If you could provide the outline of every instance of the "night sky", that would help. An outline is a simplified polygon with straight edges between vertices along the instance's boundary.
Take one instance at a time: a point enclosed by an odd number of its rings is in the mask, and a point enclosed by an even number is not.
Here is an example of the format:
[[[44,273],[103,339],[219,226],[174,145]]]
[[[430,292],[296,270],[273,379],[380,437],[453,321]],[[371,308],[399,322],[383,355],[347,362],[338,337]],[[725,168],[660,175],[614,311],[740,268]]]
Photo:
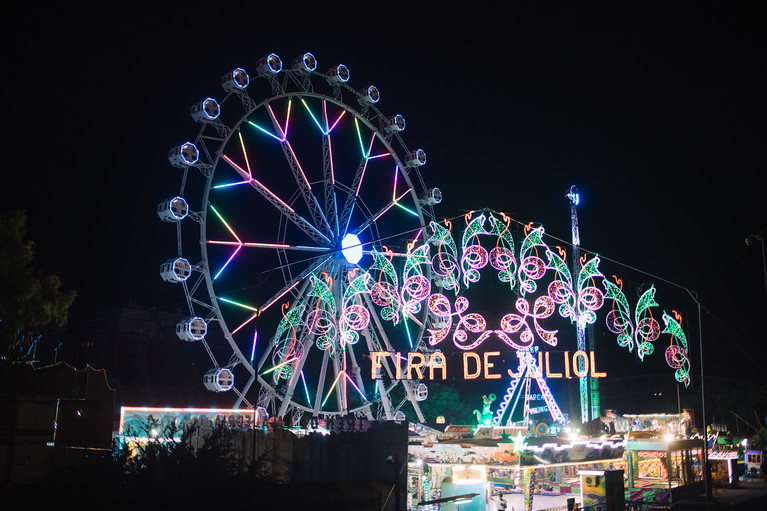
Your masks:
[[[436,212],[445,218],[484,207],[507,212],[522,222],[539,222],[555,237],[570,239],[570,213],[565,195],[572,184],[580,190],[579,218],[582,247],[603,257],[602,269],[632,282],[656,284],[661,307],[682,311],[692,344],[694,378],[699,367],[697,306],[685,289],[700,295],[707,374],[752,376],[767,353],[762,325],[767,307],[761,246],[745,246],[745,237],[765,230],[764,174],[765,44],[761,13],[748,6],[701,7],[691,1],[682,8],[608,9],[499,7],[472,14],[448,8],[395,8],[385,3],[359,10],[360,3],[288,4],[283,11],[243,6],[224,8],[191,2],[169,7],[116,5],[15,6],[5,21],[17,30],[4,33],[5,168],[1,187],[4,209],[25,208],[29,215],[28,237],[36,242],[37,265],[61,277],[64,288],[78,291],[70,321],[84,321],[98,314],[96,307],[133,302],[164,307],[183,304],[183,295],[160,280],[157,267],[174,251],[175,237],[156,216],[156,205],[176,192],[181,174],[167,162],[167,149],[194,137],[198,129],[188,116],[191,104],[220,91],[219,76],[237,67],[253,68],[257,59],[274,51],[285,61],[310,50],[324,69],[340,61],[349,67],[355,87],[374,83],[381,92],[380,110],[407,116],[407,142],[429,154],[423,178],[446,196]]]

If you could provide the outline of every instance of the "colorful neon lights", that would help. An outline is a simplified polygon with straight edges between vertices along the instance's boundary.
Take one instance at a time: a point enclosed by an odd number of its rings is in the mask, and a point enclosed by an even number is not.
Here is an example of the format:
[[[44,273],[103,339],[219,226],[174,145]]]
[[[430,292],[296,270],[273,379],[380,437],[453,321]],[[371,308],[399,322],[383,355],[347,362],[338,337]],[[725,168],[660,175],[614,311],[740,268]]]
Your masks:
[[[654,342],[660,333],[650,309],[656,305],[653,287],[645,291],[630,316],[628,302],[620,287],[606,279],[598,269],[600,261],[597,256],[585,261],[575,284],[562,256],[548,248],[543,241],[543,228],[529,228],[520,247],[519,267],[513,250],[516,244],[508,232],[509,219],[483,214],[475,216],[467,215],[467,229],[463,234],[460,255],[450,233],[451,223],[429,225],[431,234],[423,244],[415,246],[415,239],[410,243],[401,274],[385,254],[372,250],[373,262],[368,271],[356,276],[346,291],[339,317],[339,346],[353,344],[370,321],[370,312],[356,296],[368,293],[383,319],[396,323],[418,311],[422,305],[426,306],[433,320],[426,329],[429,345],[436,346],[450,336],[454,345],[469,353],[494,334],[512,348],[524,352],[534,346],[536,338],[552,347],[557,345],[557,330],[545,328],[544,323],[558,310],[560,316],[583,325],[592,324],[607,299],[611,301],[607,327],[618,335],[619,344],[637,352],[641,358],[652,353]],[[480,313],[470,312],[469,299],[462,295],[452,299],[442,292],[431,289],[431,282],[424,274],[429,268],[435,277],[434,281],[443,289],[457,291],[480,281],[481,273],[489,265],[498,271],[498,279],[522,295],[514,302],[515,310],[502,317],[499,327],[489,328],[486,320]],[[680,382],[689,382],[686,343],[675,322],[666,315],[667,330],[676,341],[667,351],[667,360],[677,373]],[[579,351],[565,361],[566,374],[551,372],[548,352],[545,358],[546,377],[580,377],[591,369],[595,377],[602,377],[606,373],[596,373],[593,357]],[[519,379],[526,368],[537,382],[546,403],[545,407],[557,421],[563,419],[546,383],[543,370],[536,361],[524,359],[520,364],[520,373],[513,375]],[[327,315],[322,327],[316,314],[312,318],[312,332],[319,334],[331,331],[335,326]],[[539,283],[551,269],[553,278],[538,293]],[[491,240],[491,251],[481,245],[484,240]],[[518,386],[515,382],[508,390],[512,394]],[[601,278],[605,292],[596,286]],[[423,373],[416,367],[412,371],[417,376]],[[488,377],[500,376],[487,370]],[[502,406],[510,405],[507,397]],[[430,255],[434,246],[437,255]],[[546,253],[547,263],[541,258]]]
[[[296,305],[286,314],[277,331],[271,372],[275,381],[289,379],[304,350],[303,339],[294,332],[303,327],[312,335],[317,348],[333,353],[356,344],[371,322],[373,313],[394,324],[405,323],[404,331],[413,346],[408,321],[425,306],[430,319],[425,328],[429,346],[436,346],[448,338],[468,355],[493,335],[520,353],[527,353],[539,341],[548,346],[558,346],[558,331],[545,325],[556,313],[583,327],[595,322],[599,312],[608,301],[607,327],[617,335],[619,345],[637,353],[640,359],[653,353],[653,344],[662,332],[651,311],[656,306],[654,286],[646,289],[632,310],[619,282],[613,283],[600,272],[600,257],[584,258],[577,280],[573,278],[562,253],[551,249],[543,242],[544,228],[527,226],[517,256],[508,216],[485,212],[466,216],[467,227],[462,236],[460,250],[453,239],[451,222],[431,223],[428,230],[419,232],[410,242],[401,267],[393,265],[391,251],[371,248],[372,264],[351,276],[342,288],[341,296],[334,299],[332,282],[313,274],[309,302]],[[546,377],[581,377],[591,370],[593,378],[605,376],[596,372],[593,358],[584,351],[578,351],[565,359],[565,374],[551,371],[549,355],[545,353],[545,372],[535,358],[521,359],[519,373],[509,373],[518,380],[523,377],[535,379],[545,402],[539,411],[548,411],[558,423],[563,417],[545,381]],[[470,300],[458,293],[479,283],[488,266],[496,272],[496,278],[518,294],[513,310],[503,315],[498,325],[490,325],[483,315],[470,310]],[[672,335],[672,343],[666,351],[666,358],[679,382],[689,384],[689,361],[684,335],[674,318],[664,314],[665,329],[662,333]],[[346,396],[338,387],[347,379],[364,400],[364,390],[340,367],[329,390],[324,392],[323,407],[335,390]],[[415,360],[408,372],[420,378],[429,366],[424,357],[422,366]],[[511,405],[511,396],[520,386],[515,379],[501,403],[502,410]],[[393,201],[377,215],[382,215],[404,195],[396,196],[397,176],[395,172]],[[369,309],[362,295],[367,295],[376,311]],[[444,374],[446,367],[435,361],[437,370]],[[488,377],[501,376],[485,367]],[[234,246],[247,246],[246,242],[227,242]]]
[[[690,383],[690,377],[689,373],[690,361],[687,352],[687,340],[681,325],[681,317],[675,314],[676,318],[672,317],[664,311],[662,317],[666,326],[662,333],[667,333],[671,335],[670,346],[666,349],[665,356],[666,361],[671,368],[675,369],[675,379],[681,383],[688,387]]]

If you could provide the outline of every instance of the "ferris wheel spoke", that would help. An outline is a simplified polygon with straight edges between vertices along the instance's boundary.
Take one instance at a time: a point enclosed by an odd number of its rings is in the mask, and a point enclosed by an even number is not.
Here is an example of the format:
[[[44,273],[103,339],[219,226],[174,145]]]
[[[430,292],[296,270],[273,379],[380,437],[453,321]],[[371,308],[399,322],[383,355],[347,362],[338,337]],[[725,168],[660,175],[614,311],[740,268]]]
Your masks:
[[[420,418],[413,385],[397,380],[403,369],[403,357],[394,355],[420,348],[428,310],[409,308],[400,314],[398,327],[381,317],[380,309],[353,272],[373,270],[348,261],[349,249],[364,245],[363,254],[380,253],[379,244],[395,237],[411,237],[424,226],[423,204],[432,205],[418,169],[409,172],[413,158],[398,133],[404,129],[403,116],[385,117],[374,104],[380,99],[375,86],[357,91],[345,84],[350,75],[345,65],[333,67],[327,74],[317,73],[315,57],[308,53],[296,58],[288,69],[274,53],[258,62],[258,75],[268,77],[272,93],[256,102],[245,91],[251,80],[240,67],[220,79],[227,94],[221,106],[209,98],[192,107],[192,118],[202,125],[195,140],[170,149],[169,158],[172,166],[183,169],[180,199],[157,211],[168,223],[186,217],[199,224],[199,236],[187,240],[188,221],[175,229],[178,257],[199,250],[201,257],[188,274],[163,272],[163,279],[182,282],[191,316],[222,329],[225,343],[201,342],[214,366],[204,384],[212,391],[230,391],[238,406],[262,405],[278,416],[295,421],[304,413],[322,416],[394,417],[399,407],[390,394],[401,383]],[[365,364],[372,352],[385,352],[373,376]],[[395,249],[398,253],[387,250],[387,257],[406,257],[410,251]],[[361,110],[345,101],[340,89],[361,105]],[[186,199],[201,200],[201,207],[189,209]],[[362,233],[356,241],[345,235]],[[317,85],[330,85],[323,93]],[[222,368],[232,373],[220,377]]]
[[[288,250],[307,252],[317,252],[326,253],[331,250],[327,247],[319,247],[299,245],[294,245],[274,243],[252,242],[212,240],[207,240],[206,243],[213,245],[220,245],[242,247]]]
[[[324,98],[322,102],[323,108],[323,120],[325,126],[323,132],[323,171],[325,190],[325,209],[328,214],[328,219],[337,239],[340,236],[339,225],[334,163],[332,148],[331,132],[335,127],[346,112],[344,109],[340,115],[331,126],[329,121],[327,109],[327,102]]]
[[[323,225],[326,230],[326,234],[332,235],[333,231],[312,189],[311,184],[299,161],[298,157],[288,138],[288,130],[292,100],[289,100],[285,123],[284,127],[280,125],[272,108],[268,103],[266,107],[269,113],[270,118],[274,127],[280,134],[280,145],[294,177],[296,184],[313,220],[315,225]]]
[[[351,189],[353,192],[348,195],[341,214],[340,225],[343,229],[342,232],[347,233],[352,214],[355,208],[359,193],[360,186],[367,168],[368,159],[363,158],[356,171]]]
[[[263,303],[263,304],[259,309],[262,313],[269,308],[289,292],[297,287],[298,285],[303,283],[303,286],[299,293],[300,296],[304,295],[306,287],[309,283],[308,276],[316,272],[332,259],[332,255],[318,257],[300,273],[282,287],[283,288]]]
[[[238,393],[238,397],[235,403],[234,408],[238,408],[244,402],[249,409],[253,407],[249,401],[245,397],[255,381],[256,381],[256,375],[254,371],[250,375],[246,383]]]
[[[320,370],[320,374],[317,383],[313,409],[313,416],[318,416],[322,407],[325,378],[327,371],[327,367],[330,355],[328,350],[323,350],[323,357]]]
[[[393,416],[391,402],[388,396],[383,374],[374,380],[375,387],[381,401],[384,411],[385,417],[392,420]],[[369,327],[361,332],[367,343],[368,353],[372,353],[385,351],[373,330]],[[394,380],[396,374],[390,364],[390,357],[383,357],[381,360],[382,368],[390,381]]]
[[[354,234],[358,235],[365,231],[369,227],[377,221],[396,206],[396,207],[404,210],[417,218],[418,213],[400,204],[401,199],[405,197],[411,190],[409,187],[407,190],[384,206],[373,215],[372,215],[354,231]]]
[[[414,387],[415,383],[410,380],[402,380],[401,384],[402,383],[406,392],[407,397],[414,409],[419,420],[422,424],[425,420],[417,400],[416,397]]]
[[[222,159],[228,163],[245,180],[279,211],[317,244],[331,246],[332,243],[330,239],[313,225],[301,216],[291,207],[239,165],[226,155],[222,155]]]
[[[357,119],[355,117],[355,126],[360,147],[361,157],[353,179],[351,189],[353,192],[348,195],[341,216],[341,224],[343,227],[343,234],[348,231],[352,214],[359,196],[368,164],[370,160],[389,155],[388,153],[371,157],[373,144],[377,138],[374,132],[366,143],[364,142]]]
[[[380,333],[385,347],[385,351],[392,353],[396,353],[385,332],[377,314],[370,314],[375,323],[376,327]],[[404,380],[400,383],[402,383],[406,391],[407,396],[422,423],[424,420],[422,413],[415,399],[415,395],[411,387],[407,385],[408,381]],[[372,307],[373,305],[369,295],[362,295],[366,303],[370,310],[374,310]],[[399,366],[399,360],[395,363]]]
[[[302,340],[303,350],[303,354],[293,367],[293,370],[281,405],[279,411],[278,416],[283,417],[292,401],[296,385],[302,374],[303,368],[313,344],[312,339],[307,340],[305,335]]]
[[[326,247],[302,246],[279,243],[255,242],[243,241],[229,224],[212,204],[208,204],[210,208],[234,239],[234,241],[216,240],[206,240],[207,245],[228,246],[234,247],[228,258],[213,276],[213,280],[216,280],[243,248],[252,248],[282,250],[290,250],[306,252],[316,252],[327,253],[329,249]]]
[[[332,231],[336,238],[340,237],[336,188],[333,164],[332,145],[330,135],[328,135],[323,138],[323,162],[325,205],[325,209],[328,214],[328,220]]]
[[[218,297],[219,300],[250,310],[252,314],[246,318],[243,322],[232,331],[232,335],[240,331],[246,326],[254,321],[262,314],[269,309],[282,298],[302,284],[302,288],[299,291],[299,296],[303,295],[309,280],[305,278],[320,268],[333,257],[330,255],[319,259],[319,262],[308,267],[269,298],[259,307],[250,306],[226,298]],[[273,348],[274,343],[272,339],[265,355]],[[260,368],[265,359],[262,359],[258,367]]]
[[[347,372],[347,378],[360,396],[365,406],[368,418],[372,418],[372,415],[370,411],[369,400],[365,392],[364,382],[362,378],[362,370],[357,361],[354,351],[350,348],[348,351],[350,360],[352,365],[352,371],[353,379]]]
[[[343,350],[338,354],[332,354],[331,359],[333,363],[333,373],[335,377],[324,399],[322,403],[323,408],[331,395],[335,395],[337,407],[339,411],[346,411],[346,398],[345,394],[346,386],[345,369],[340,362],[339,357],[343,357]]]

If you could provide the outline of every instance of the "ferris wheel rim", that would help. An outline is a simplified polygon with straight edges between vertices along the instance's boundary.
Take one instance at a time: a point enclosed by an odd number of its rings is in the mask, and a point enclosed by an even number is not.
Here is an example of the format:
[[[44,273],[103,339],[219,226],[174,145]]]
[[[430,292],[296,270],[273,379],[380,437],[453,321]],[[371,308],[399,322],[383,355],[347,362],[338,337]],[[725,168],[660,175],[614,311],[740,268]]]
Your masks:
[[[429,209],[422,206],[417,191],[418,184],[423,184],[419,171],[415,169],[417,180],[411,180],[411,171],[403,161],[400,152],[407,149],[397,133],[386,135],[380,127],[375,125],[375,118],[382,116],[377,110],[372,120],[361,111],[354,108],[346,101],[310,90],[294,90],[271,95],[245,112],[225,136],[218,139],[217,148],[207,171],[202,201],[202,208],[199,213],[201,258],[200,264],[210,300],[208,318],[218,322],[233,353],[225,367],[232,367],[241,363],[251,375],[244,392],[248,390],[254,380],[267,387],[276,397],[281,398],[278,389],[268,384],[260,374],[253,360],[247,357],[238,344],[222,310],[212,276],[213,272],[210,266],[208,230],[211,185],[217,170],[222,164],[223,149],[230,143],[232,138],[246,119],[254,112],[277,102],[297,98],[310,98],[331,104],[349,113],[372,133],[377,141],[385,146],[400,169],[408,185],[408,193],[412,198],[416,208],[419,228],[425,228],[431,215]],[[328,262],[328,258],[318,255],[308,259],[305,267],[292,280],[296,282],[306,279],[312,272],[310,268],[316,268]],[[203,125],[194,141],[207,150],[207,145],[213,138],[204,139],[207,125]],[[370,220],[375,212],[366,206],[362,209],[365,221]],[[370,404],[364,404],[355,408],[347,409],[345,413],[355,413],[365,408],[369,408]],[[334,240],[328,239],[324,247],[330,252],[336,248]],[[293,401],[291,405],[304,411],[316,411]],[[223,105],[236,94],[229,92],[219,105]],[[372,229],[378,229],[375,218],[369,222]],[[185,293],[189,302],[189,288],[184,284]],[[350,91],[356,92],[344,83],[340,85]],[[402,147],[398,149],[393,146],[397,140]],[[278,211],[280,220],[285,220],[285,215]],[[394,382],[387,389],[388,393],[398,382]],[[313,183],[324,183],[328,180],[323,178]],[[282,254],[289,261],[288,253],[283,249]],[[318,76],[327,78],[326,74],[314,73]],[[181,256],[181,241],[179,241],[179,253]],[[283,277],[286,285],[290,282]],[[380,236],[375,237],[380,242]]]

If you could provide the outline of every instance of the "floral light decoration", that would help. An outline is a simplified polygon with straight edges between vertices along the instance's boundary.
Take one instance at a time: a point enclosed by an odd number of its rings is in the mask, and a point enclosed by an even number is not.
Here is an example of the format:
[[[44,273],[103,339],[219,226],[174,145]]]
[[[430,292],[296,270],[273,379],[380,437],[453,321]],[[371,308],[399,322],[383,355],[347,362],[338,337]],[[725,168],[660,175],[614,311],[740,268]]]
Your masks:
[[[303,312],[305,308],[305,303],[303,302],[295,307],[289,308],[286,313],[287,304],[283,304],[282,310],[283,316],[278,326],[275,336],[276,340],[275,344],[275,348],[272,354],[272,361],[274,365],[271,369],[273,381],[276,383],[282,379],[290,379],[293,373],[293,367],[298,360],[303,356],[304,348],[303,344],[296,334],[298,326],[303,323]]]
[[[275,334],[276,343],[272,355],[274,380],[291,379],[292,371],[305,349],[297,329],[306,328],[320,350],[344,350],[358,342],[360,335],[370,324],[373,314],[395,325],[403,325],[410,336],[408,324],[423,307],[427,307],[426,344],[434,348],[450,337],[454,345],[463,350],[473,350],[494,335],[519,353],[535,349],[536,339],[549,346],[558,346],[557,330],[545,327],[554,313],[582,327],[595,323],[599,311],[609,302],[605,325],[617,336],[618,345],[636,353],[640,360],[653,353],[654,343],[662,333],[671,335],[671,342],[665,354],[677,380],[689,386],[689,360],[686,340],[679,319],[663,313],[665,328],[661,333],[659,323],[653,316],[656,289],[651,286],[642,293],[632,311],[621,280],[613,276],[614,282],[602,275],[599,256],[582,258],[579,274],[574,278],[565,261],[565,252],[560,248],[552,249],[543,240],[545,229],[527,224],[517,253],[508,215],[485,211],[465,215],[466,228],[462,234],[460,249],[453,238],[451,221],[432,222],[409,243],[401,265],[393,264],[394,254],[386,247],[368,249],[374,263],[350,274],[341,297],[333,297],[332,277],[312,274],[307,303],[302,302],[285,311]],[[462,292],[479,282],[488,265],[496,271],[496,278],[517,295],[513,310],[503,315],[498,325],[489,325],[484,316],[470,310],[470,301]],[[501,404],[508,404],[508,392]]]
[[[316,336],[316,346],[322,350],[329,350],[332,354],[337,348],[335,342],[337,335],[338,327],[336,317],[336,308],[335,300],[331,291],[332,285],[332,278],[325,273],[321,279],[311,274],[312,288],[308,296],[316,298],[316,304],[312,310],[307,314],[307,322],[310,333]]]
[[[653,285],[641,294],[635,309],[633,321],[630,312],[629,302],[622,290],[622,281],[616,279],[618,285],[614,284],[605,278],[602,283],[606,288],[606,298],[612,299],[612,310],[607,314],[606,321],[609,330],[618,335],[618,344],[623,347],[627,347],[631,353],[636,346],[638,358],[643,361],[645,356],[653,353],[654,349],[652,343],[660,336],[660,328],[658,322],[653,318],[651,308],[658,305],[654,300],[655,290]]]
[[[681,316],[675,311],[673,311],[674,317],[672,317],[664,311],[662,318],[666,326],[662,333],[667,333],[671,335],[671,339],[669,347],[665,350],[665,357],[668,364],[671,368],[675,369],[675,377],[677,381],[688,387],[690,383],[690,377],[689,372],[690,362],[687,351],[687,340],[681,325]]]
[[[439,286],[448,291],[454,291],[456,295],[460,292],[460,287],[458,259],[457,255],[458,251],[455,242],[452,237],[451,232],[452,224],[446,220],[444,228],[441,224],[432,221],[428,227],[434,232],[429,237],[428,242],[436,246],[436,253],[432,258],[431,266],[435,277],[435,283]]]

